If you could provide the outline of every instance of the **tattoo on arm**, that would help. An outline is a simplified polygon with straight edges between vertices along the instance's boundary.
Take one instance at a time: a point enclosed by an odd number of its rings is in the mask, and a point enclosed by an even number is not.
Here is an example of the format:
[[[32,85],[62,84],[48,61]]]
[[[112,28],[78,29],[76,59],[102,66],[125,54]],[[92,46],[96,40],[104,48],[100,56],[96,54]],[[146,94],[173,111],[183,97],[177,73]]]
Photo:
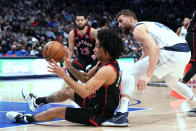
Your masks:
[[[94,40],[96,40],[97,36],[97,30],[93,29],[91,31],[91,35]]]
[[[75,77],[80,80],[80,81],[85,82],[88,80],[88,76],[86,72],[81,72],[76,69],[73,67],[70,69],[69,70],[72,74],[73,76],[74,74],[74,78]]]

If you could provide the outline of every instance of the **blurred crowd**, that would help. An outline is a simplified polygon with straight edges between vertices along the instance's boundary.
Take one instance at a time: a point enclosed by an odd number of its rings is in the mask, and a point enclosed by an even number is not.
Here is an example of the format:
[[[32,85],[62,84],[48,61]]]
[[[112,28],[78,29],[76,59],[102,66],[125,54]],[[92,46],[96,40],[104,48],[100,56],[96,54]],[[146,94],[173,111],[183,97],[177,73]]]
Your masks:
[[[129,8],[135,12],[139,20],[146,21],[155,21],[160,22],[166,25],[175,31],[182,23],[184,17],[191,17],[192,12],[195,8],[194,0],[146,0],[148,1],[140,0],[95,0],[29,0],[0,0],[0,9],[1,7],[0,16],[0,56],[35,56],[42,57],[42,48],[47,42],[52,40],[56,40],[66,45],[68,44],[68,33],[75,27],[74,22],[74,15],[79,11],[85,11],[88,15],[88,25],[93,27],[97,29],[101,27],[104,19],[108,27],[118,31],[125,43],[126,49],[124,56],[140,57],[142,53],[141,44],[134,40],[132,34],[122,34],[118,27],[118,23],[115,16],[120,10]]]

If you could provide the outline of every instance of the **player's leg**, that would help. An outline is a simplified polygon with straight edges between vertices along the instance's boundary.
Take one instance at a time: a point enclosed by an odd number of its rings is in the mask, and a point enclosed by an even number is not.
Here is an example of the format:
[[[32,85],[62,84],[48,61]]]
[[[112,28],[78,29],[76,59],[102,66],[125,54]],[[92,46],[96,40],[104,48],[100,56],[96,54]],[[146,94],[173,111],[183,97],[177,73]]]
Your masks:
[[[27,114],[23,114],[16,112],[10,111],[12,112],[7,112],[6,114],[6,118],[12,121],[12,122],[19,123],[29,123],[43,121],[50,121],[56,118],[65,119],[65,114],[66,108],[64,107],[56,107],[54,108],[48,109],[48,110],[35,115]]]
[[[33,94],[28,92],[28,91],[23,89],[22,94],[24,98],[28,103],[31,111],[35,112],[41,105],[55,102],[62,102],[68,99],[72,99],[73,101],[74,97],[74,92],[72,88],[68,87],[63,87],[62,89],[56,92],[51,94],[51,95],[43,97],[37,97]]]
[[[78,57],[80,56],[76,57],[72,62],[72,65],[75,69],[83,71],[85,71],[86,66],[83,64],[84,59],[83,61],[82,57]],[[73,80],[77,81],[77,80],[74,76],[74,74],[73,76],[69,70],[67,70],[70,76]]]
[[[192,100],[192,99],[194,95],[191,89],[185,84],[179,81],[180,78],[174,75],[171,74],[174,72],[171,72],[171,73],[165,76],[165,81],[168,87],[174,90],[184,97],[188,100]]]
[[[190,88],[185,84],[180,81],[179,82],[179,78],[180,77],[176,76],[176,72],[178,72],[174,70],[173,72],[165,76],[165,79],[166,83],[168,86],[169,87],[177,92],[191,102],[195,105],[195,108],[196,106],[196,98],[194,94]],[[188,111],[188,115],[191,116],[196,116],[196,107],[195,109],[194,107],[191,111]]]
[[[85,59],[87,59],[86,62],[86,72],[87,72],[93,68],[97,63],[98,61],[94,59],[93,60],[93,56],[90,56]]]
[[[112,118],[102,123],[103,126],[127,126],[129,125],[128,120],[128,111],[129,101],[135,89],[135,78],[137,78],[145,74],[146,70],[147,70],[149,57],[147,57],[137,62],[130,67],[126,68],[120,67],[122,71],[122,80],[121,93],[121,97],[118,111],[116,115]]]
[[[182,80],[183,83],[187,83],[194,75],[196,72],[196,62],[193,62],[190,69],[189,70],[185,75]]]
[[[65,113],[65,120],[72,122],[77,123],[83,124],[90,125],[98,126],[100,124],[98,123],[97,123],[92,120],[95,115],[96,109],[92,108],[67,108],[66,112]]]

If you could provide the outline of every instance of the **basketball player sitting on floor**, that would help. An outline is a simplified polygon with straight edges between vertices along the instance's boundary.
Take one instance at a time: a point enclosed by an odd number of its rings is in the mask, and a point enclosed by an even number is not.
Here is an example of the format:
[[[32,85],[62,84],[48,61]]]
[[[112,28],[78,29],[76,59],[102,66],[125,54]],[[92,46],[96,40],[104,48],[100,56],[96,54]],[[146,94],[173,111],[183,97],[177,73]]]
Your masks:
[[[64,68],[58,66],[55,62],[49,63],[49,71],[64,79],[64,81],[68,84],[68,88],[63,88],[59,91],[48,96],[44,97],[35,97],[34,95],[23,90],[23,95],[29,104],[31,110],[35,111],[40,105],[55,102],[62,102],[68,99],[74,100],[82,108],[58,107],[52,108],[48,110],[35,115],[31,115],[23,114],[16,112],[7,112],[6,117],[13,122],[25,123],[29,123],[41,121],[50,121],[56,118],[64,119],[72,122],[89,125],[98,126],[103,121],[113,117],[115,109],[116,109],[119,103],[120,93],[120,88],[121,78],[119,66],[116,60],[122,53],[124,50],[124,45],[121,39],[117,34],[112,31],[104,29],[106,30],[100,30],[97,37],[96,44],[94,51],[95,56],[100,62],[87,73],[80,72],[74,68],[71,64],[71,60],[70,56],[65,58],[66,68],[78,79],[87,84],[83,85],[73,80],[69,75],[65,73]],[[84,104],[82,97],[86,99]],[[111,47],[115,46],[115,48]]]

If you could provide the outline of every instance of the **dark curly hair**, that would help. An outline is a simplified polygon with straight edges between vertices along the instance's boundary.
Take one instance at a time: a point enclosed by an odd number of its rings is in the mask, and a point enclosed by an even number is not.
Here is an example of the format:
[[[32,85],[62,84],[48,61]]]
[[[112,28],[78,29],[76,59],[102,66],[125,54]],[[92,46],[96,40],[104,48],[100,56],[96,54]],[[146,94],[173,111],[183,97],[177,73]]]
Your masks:
[[[99,30],[97,36],[97,37],[100,42],[100,47],[98,48],[103,48],[105,52],[108,52],[112,59],[113,60],[117,59],[121,56],[124,51],[124,43],[117,33],[114,31],[110,29],[102,29],[104,30]]]

